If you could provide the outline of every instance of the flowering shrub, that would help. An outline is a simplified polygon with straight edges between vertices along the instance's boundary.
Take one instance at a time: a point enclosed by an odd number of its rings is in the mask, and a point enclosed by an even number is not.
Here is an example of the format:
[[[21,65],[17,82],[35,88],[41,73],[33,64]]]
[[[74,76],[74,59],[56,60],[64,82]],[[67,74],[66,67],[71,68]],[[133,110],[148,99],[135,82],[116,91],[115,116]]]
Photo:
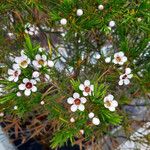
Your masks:
[[[149,48],[147,34],[148,27],[144,24],[148,22],[148,17],[144,10],[147,10],[146,6],[146,2],[129,2],[117,0],[117,1],[112,0],[109,2],[93,1],[91,0],[83,2],[84,1],[69,0],[52,2],[48,1],[42,2],[37,2],[33,0],[29,2],[25,1],[16,5],[14,0],[8,7],[1,7],[8,5],[7,1],[0,5],[0,13],[10,12],[7,15],[11,21],[9,26],[3,27],[2,32],[5,33],[4,39],[8,38],[10,42],[1,42],[0,50],[8,51],[4,55],[2,52],[2,62],[0,81],[0,117],[2,121],[6,123],[6,128],[8,132],[14,129],[16,138],[21,137],[23,142],[30,138],[36,137],[43,143],[54,148],[60,147],[69,141],[73,144],[82,144],[92,140],[96,141],[104,135],[110,135],[111,129],[119,125],[127,124],[127,119],[123,106],[129,104],[134,97],[148,94],[150,88],[149,83]],[[140,22],[138,17],[143,17]],[[30,130],[30,137],[28,133],[26,132]],[[18,10],[16,11],[8,12],[11,10]],[[5,25],[4,19],[2,26]],[[5,34],[9,31],[11,34]],[[21,7],[26,8],[24,11]]]

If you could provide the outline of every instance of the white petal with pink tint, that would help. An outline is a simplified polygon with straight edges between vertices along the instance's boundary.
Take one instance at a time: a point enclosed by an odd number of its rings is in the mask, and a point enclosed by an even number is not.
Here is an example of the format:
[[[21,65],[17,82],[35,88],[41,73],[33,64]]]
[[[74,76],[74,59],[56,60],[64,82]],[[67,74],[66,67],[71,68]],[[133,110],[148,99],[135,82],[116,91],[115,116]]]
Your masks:
[[[19,90],[25,90],[25,84],[21,84],[18,86]]]
[[[73,112],[77,111],[77,107],[78,109],[77,105],[72,105],[70,109],[71,109],[72,113]]]
[[[67,100],[68,105],[69,104],[73,104],[74,100],[72,97],[69,97]]]
[[[77,93],[74,93],[73,96],[73,98],[79,98],[81,96]]]
[[[89,86],[90,85],[90,81],[89,80],[85,80],[84,83],[85,86]]]
[[[83,104],[80,104],[78,107],[78,108],[80,111],[84,111],[85,107]]]

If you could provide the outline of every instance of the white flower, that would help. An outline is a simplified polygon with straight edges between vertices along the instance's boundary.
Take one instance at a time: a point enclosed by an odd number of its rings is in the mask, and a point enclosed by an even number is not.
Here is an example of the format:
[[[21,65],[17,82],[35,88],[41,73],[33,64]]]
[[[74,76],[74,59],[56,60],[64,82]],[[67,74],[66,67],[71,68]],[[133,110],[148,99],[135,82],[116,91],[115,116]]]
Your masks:
[[[137,18],[137,21],[140,22],[142,21],[142,18]]]
[[[74,112],[78,110],[79,108],[80,111],[84,111],[85,107],[83,104],[87,102],[85,101],[87,101],[85,97],[81,97],[80,99],[80,95],[78,93],[74,93],[73,96],[74,97],[70,97],[67,99],[67,103],[70,104],[71,104],[71,111]]]
[[[83,90],[83,95],[86,96],[91,95],[91,94],[94,90],[94,85],[91,85],[89,80],[85,80],[84,83],[85,84],[80,84],[79,88],[82,92]]]
[[[29,34],[30,35],[37,35],[39,32],[39,28],[34,25],[32,25],[29,23],[28,22],[25,26],[25,33]]]
[[[41,101],[40,104],[43,105],[46,103],[43,101]]]
[[[120,85],[124,85],[122,84],[128,85],[130,82],[129,78],[130,80],[133,76],[133,74],[131,74],[131,69],[130,68],[126,68],[125,70],[125,74],[120,75],[120,81],[117,83]]]
[[[114,54],[114,56],[113,63],[116,64],[122,65],[127,61],[127,57],[123,55],[125,54],[122,52],[118,52]]]
[[[32,63],[36,68],[41,68],[42,66],[46,66],[47,64],[47,57],[48,56],[44,55],[37,54],[35,57],[36,60],[33,60]]]
[[[18,108],[18,106],[14,106],[14,110],[17,110]]]
[[[0,117],[3,117],[4,115],[4,113],[2,112],[0,112]]]
[[[106,63],[110,63],[111,59],[111,57],[106,57],[105,60]]]
[[[13,69],[8,69],[8,76],[9,74],[8,80],[11,81],[17,82],[21,73],[21,70],[20,69],[16,67],[16,69],[13,65]]]
[[[64,18],[60,20],[60,22],[62,25],[66,25],[67,24],[67,20]]]
[[[91,111],[88,115],[88,116],[91,120],[94,116],[94,113],[92,112]]]
[[[14,64],[14,67],[19,68],[17,67],[27,68],[27,67],[30,63],[30,59],[25,55],[21,55],[20,57],[16,57],[15,60],[15,62],[18,64]]]
[[[31,90],[33,92],[35,92],[37,91],[37,87],[35,86],[36,82],[36,81],[32,79],[30,80],[26,78],[24,78],[23,81],[23,83],[22,83],[17,87],[21,90],[23,90],[25,95],[28,96],[31,94]]]
[[[100,123],[100,122],[99,118],[95,117],[92,119],[92,123],[95,125],[99,125]]]
[[[84,133],[84,130],[80,130],[80,132],[83,136]]]
[[[53,67],[54,66],[54,62],[50,60],[47,61],[49,62],[47,62],[49,67]]]
[[[78,9],[76,13],[78,17],[79,16],[82,16],[83,14],[83,10],[82,9]]]
[[[72,116],[72,118],[70,118],[70,122],[73,122],[71,123],[75,122],[75,120]]]
[[[99,10],[103,10],[104,8],[104,6],[103,5],[99,5],[98,8]]]
[[[21,95],[21,92],[17,92],[16,95],[19,97],[21,97],[22,93]]]
[[[111,28],[115,26],[115,21],[110,21],[109,23],[109,27],[111,27]]]
[[[110,94],[104,98],[104,106],[107,108],[111,111],[115,111],[115,109],[118,105],[118,103],[115,99],[114,101],[114,96]]]

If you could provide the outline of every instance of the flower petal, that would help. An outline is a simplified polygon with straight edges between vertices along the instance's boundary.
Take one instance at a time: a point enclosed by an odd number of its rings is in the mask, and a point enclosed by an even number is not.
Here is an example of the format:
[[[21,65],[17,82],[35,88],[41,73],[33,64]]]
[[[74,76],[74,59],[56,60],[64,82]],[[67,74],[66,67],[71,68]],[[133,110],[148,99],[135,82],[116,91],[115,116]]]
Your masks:
[[[74,100],[74,98],[70,97],[67,99],[67,103],[69,104],[73,104]]]
[[[85,80],[84,83],[85,86],[89,86],[90,85],[90,81],[89,80]]]
[[[86,101],[87,101],[85,97],[81,97],[81,99],[80,97],[81,103],[86,103]]]
[[[119,53],[118,51],[118,55],[121,57],[125,56],[124,55],[124,52],[120,51]]]
[[[17,77],[15,77],[14,80],[14,82],[17,82],[19,78]]]
[[[131,82],[130,81],[129,79],[124,79],[124,84],[127,85]]]
[[[107,96],[107,97],[109,101],[112,101],[114,98],[114,96],[110,94]]]
[[[126,62],[127,61],[127,57],[125,55],[122,59],[123,62]]]
[[[123,85],[123,80],[120,80],[118,83],[120,86]]]
[[[80,111],[84,111],[85,107],[83,104],[80,104],[78,107],[78,108]]]
[[[18,86],[19,90],[25,90],[25,84],[21,84]]]
[[[36,80],[32,79],[30,81],[32,84],[36,84],[37,83]]]
[[[42,55],[42,58],[45,62],[47,59],[46,55]]]
[[[72,105],[70,108],[72,112],[75,112],[76,111],[78,107],[76,105]]]
[[[50,60],[48,60],[48,65],[49,67],[53,67],[54,66],[54,62]]]
[[[13,64],[12,68],[13,66],[13,69],[19,69],[20,68],[19,64]]]
[[[74,93],[73,95],[73,99],[74,97],[75,99],[80,97],[81,96],[77,93]]]
[[[125,74],[130,74],[131,73],[131,69],[130,68],[126,68],[125,70]]]
[[[32,74],[32,77],[36,78],[39,77],[40,73],[38,71],[34,71]]]
[[[131,79],[133,76],[133,74],[129,74],[128,76],[127,74],[127,78]]]
[[[13,75],[14,74],[14,70],[10,69],[8,69],[8,73],[9,75]]]
[[[28,96],[31,94],[31,90],[27,89],[24,91],[24,93],[27,97]]]
[[[13,76],[9,76],[8,79],[8,81],[13,81],[15,77]]]
[[[81,84],[79,85],[79,89],[83,91],[84,90],[84,86],[85,85]]]
[[[40,60],[41,59],[41,55],[39,54],[38,54],[35,56],[36,60]]]
[[[35,86],[33,86],[31,90],[33,91],[31,92],[36,92],[37,91],[37,87]]]
[[[91,91],[94,91],[94,85],[91,85],[90,87]]]
[[[32,63],[35,67],[38,67],[39,64],[38,63],[36,60],[33,60]]]
[[[110,112],[111,111],[115,111],[115,107],[111,106],[113,107],[109,107]]]
[[[25,78],[23,79],[23,83],[25,83],[29,82],[29,79]]]
[[[118,106],[118,102],[115,100],[113,100],[111,104],[112,104],[113,107],[117,107]]]
[[[83,94],[84,96],[88,96],[88,93],[84,91]]]

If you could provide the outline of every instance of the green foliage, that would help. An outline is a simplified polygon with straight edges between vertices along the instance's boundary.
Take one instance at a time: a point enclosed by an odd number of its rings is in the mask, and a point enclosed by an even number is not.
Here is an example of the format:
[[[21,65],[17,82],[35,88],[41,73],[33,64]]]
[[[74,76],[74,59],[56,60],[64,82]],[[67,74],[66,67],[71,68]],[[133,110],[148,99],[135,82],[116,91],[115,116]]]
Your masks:
[[[41,124],[48,122],[50,126],[53,135],[47,136],[50,141],[52,148],[62,147],[69,139],[73,145],[76,137],[81,138],[80,130],[82,129],[86,132],[82,136],[87,140],[91,140],[91,136],[99,137],[105,133],[111,125],[127,124],[121,117],[125,115],[121,108],[125,104],[129,104],[136,95],[144,96],[150,92],[150,46],[148,43],[150,40],[149,36],[150,30],[149,26],[150,22],[150,15],[149,11],[150,7],[148,0],[137,1],[131,0],[65,0],[27,0],[23,1],[17,0],[0,0],[0,15],[1,19],[0,26],[0,82],[3,86],[3,95],[0,95],[0,112],[4,112],[6,115],[4,118],[10,115],[15,119],[21,118],[21,120],[28,121],[31,116],[35,118],[40,114],[45,114],[43,121],[41,118]],[[7,81],[8,76],[7,71],[11,67],[14,62],[10,60],[10,56],[14,57],[19,56],[22,49],[24,50],[24,54],[28,56],[33,61],[36,54],[47,55],[48,59],[55,61],[55,68],[43,67],[38,70],[43,75],[47,74],[50,75],[50,81],[37,83],[38,91],[33,93],[28,97],[23,94],[20,98],[16,94],[18,91],[18,86],[24,78],[32,78],[33,71],[38,71],[31,65],[25,69],[21,68],[22,73],[17,83],[13,82]],[[85,80],[89,80],[94,87],[92,94],[86,97],[85,109],[83,112],[78,110],[75,113],[70,111],[70,104],[67,103],[67,98],[72,97],[73,93],[78,92],[82,98],[84,93],[79,89],[79,85],[84,83]],[[123,51],[128,58],[128,63],[127,61],[121,69],[119,65],[114,64],[111,62],[106,64],[105,58],[109,56],[112,61],[114,52]],[[122,86],[118,86],[119,76],[124,73],[124,68],[130,67],[134,76],[129,87]],[[113,94],[119,105],[114,113],[105,108],[103,99],[108,94]],[[24,32],[26,23],[30,22],[39,28],[39,34],[31,36]],[[101,123],[97,126],[92,123],[92,119],[89,119],[88,114],[92,111],[99,119]],[[83,9],[83,15],[79,17],[76,13],[77,9]],[[63,18],[67,19],[67,25],[61,25],[59,21]],[[115,21],[115,26],[111,28],[109,26],[109,21]],[[101,4],[105,7],[100,11],[97,6]],[[94,58],[96,53],[101,55],[100,59]],[[39,52],[40,47],[46,48],[45,51]],[[74,123],[69,122],[71,117],[75,119]],[[9,36],[8,33],[13,33],[14,37]],[[14,106],[18,106],[17,110],[12,109]],[[46,104],[40,105],[41,101]]]

